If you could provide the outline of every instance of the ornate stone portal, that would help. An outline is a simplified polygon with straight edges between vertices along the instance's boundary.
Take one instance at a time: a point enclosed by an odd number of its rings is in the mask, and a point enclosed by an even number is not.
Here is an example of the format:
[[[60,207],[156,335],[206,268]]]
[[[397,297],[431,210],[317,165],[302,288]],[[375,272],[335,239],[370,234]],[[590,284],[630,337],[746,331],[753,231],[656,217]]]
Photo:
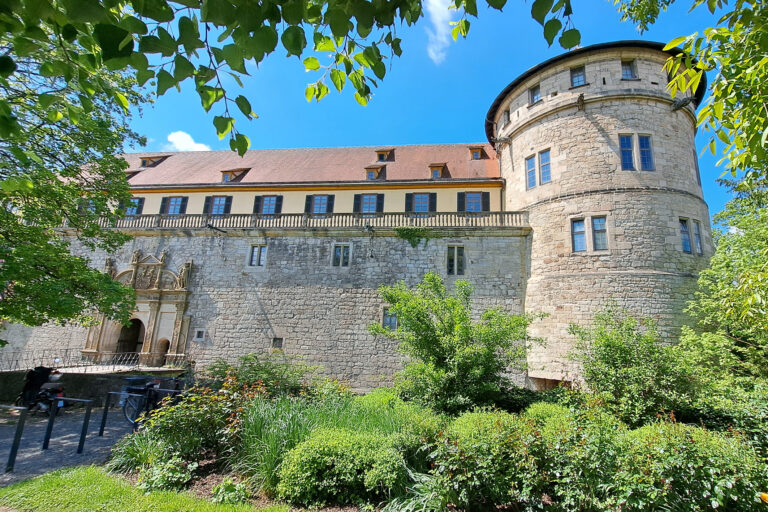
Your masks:
[[[193,262],[185,262],[176,272],[166,269],[167,253],[164,249],[158,258],[153,255],[143,255],[139,249],[133,253],[129,267],[119,271],[111,257],[106,259],[104,271],[117,281],[132,287],[136,292],[136,308],[133,313],[130,327],[126,327],[118,322],[102,318],[100,323],[90,328],[82,355],[99,360],[120,352],[127,352],[126,347],[140,346],[139,363],[157,367],[181,359],[185,356],[189,318],[185,314],[189,292],[187,288]],[[142,336],[134,346],[125,336]]]

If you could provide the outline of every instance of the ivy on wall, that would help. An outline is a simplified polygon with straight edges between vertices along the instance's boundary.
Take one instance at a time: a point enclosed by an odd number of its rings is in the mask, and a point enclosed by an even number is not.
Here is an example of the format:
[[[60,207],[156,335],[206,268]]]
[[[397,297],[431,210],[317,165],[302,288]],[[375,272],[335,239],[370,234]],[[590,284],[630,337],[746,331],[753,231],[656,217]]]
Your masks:
[[[397,227],[395,230],[396,235],[401,238],[408,241],[413,248],[417,247],[423,238],[425,241],[425,247],[430,238],[438,238],[439,236],[435,234],[433,230],[423,227]]]

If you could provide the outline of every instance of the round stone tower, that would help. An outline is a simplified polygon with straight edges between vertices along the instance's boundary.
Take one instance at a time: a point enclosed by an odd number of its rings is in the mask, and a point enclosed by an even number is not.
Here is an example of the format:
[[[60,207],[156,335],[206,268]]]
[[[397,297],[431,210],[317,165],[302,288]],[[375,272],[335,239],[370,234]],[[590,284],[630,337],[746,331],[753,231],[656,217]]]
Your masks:
[[[570,323],[589,324],[595,312],[612,302],[636,315],[655,319],[664,337],[675,335],[685,317],[683,310],[695,287],[697,273],[705,267],[713,251],[708,209],[703,199],[694,140],[696,130],[695,111],[706,87],[704,79],[693,94],[672,98],[666,89],[668,80],[663,65],[672,52],[662,52],[663,44],[643,41],[624,41],[580,48],[533,67],[509,84],[494,101],[486,118],[486,134],[499,153],[502,177],[506,179],[505,209],[528,211],[531,231],[525,310],[549,315],[532,327],[532,334],[546,339],[546,347],[534,347],[529,355],[529,374],[535,387],[547,387],[555,381],[574,379],[577,370],[569,356],[575,339],[567,331]]]

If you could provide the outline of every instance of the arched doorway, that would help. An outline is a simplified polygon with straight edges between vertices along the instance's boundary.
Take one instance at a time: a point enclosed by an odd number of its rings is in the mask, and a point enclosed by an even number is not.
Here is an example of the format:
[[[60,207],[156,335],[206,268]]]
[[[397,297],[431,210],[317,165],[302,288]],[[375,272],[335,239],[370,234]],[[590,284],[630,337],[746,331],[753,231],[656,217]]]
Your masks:
[[[158,366],[162,366],[167,363],[166,358],[170,348],[170,343],[168,339],[161,339],[158,343],[158,354],[155,363]]]
[[[137,319],[132,319],[128,325],[122,327],[117,341],[116,352],[121,353],[136,353],[140,351],[144,340],[145,328],[141,320]]]

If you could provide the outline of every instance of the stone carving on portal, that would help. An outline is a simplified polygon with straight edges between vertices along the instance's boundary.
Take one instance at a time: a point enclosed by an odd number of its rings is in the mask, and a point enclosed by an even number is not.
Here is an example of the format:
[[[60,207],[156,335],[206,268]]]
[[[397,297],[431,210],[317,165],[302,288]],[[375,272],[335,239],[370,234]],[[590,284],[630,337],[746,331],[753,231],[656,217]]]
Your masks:
[[[117,322],[102,318],[100,323],[90,328],[82,354],[92,359],[110,362],[110,358],[121,361],[127,357],[116,355],[122,352],[137,352],[140,363],[155,366],[160,366],[184,360],[189,320],[185,314],[189,292],[188,287],[193,265],[191,261],[182,263],[175,272],[165,266],[170,256],[165,249],[157,256],[136,250],[127,264],[122,266],[110,257],[105,260],[104,271],[114,279],[133,288],[136,292],[136,306],[129,326],[124,326]]]

